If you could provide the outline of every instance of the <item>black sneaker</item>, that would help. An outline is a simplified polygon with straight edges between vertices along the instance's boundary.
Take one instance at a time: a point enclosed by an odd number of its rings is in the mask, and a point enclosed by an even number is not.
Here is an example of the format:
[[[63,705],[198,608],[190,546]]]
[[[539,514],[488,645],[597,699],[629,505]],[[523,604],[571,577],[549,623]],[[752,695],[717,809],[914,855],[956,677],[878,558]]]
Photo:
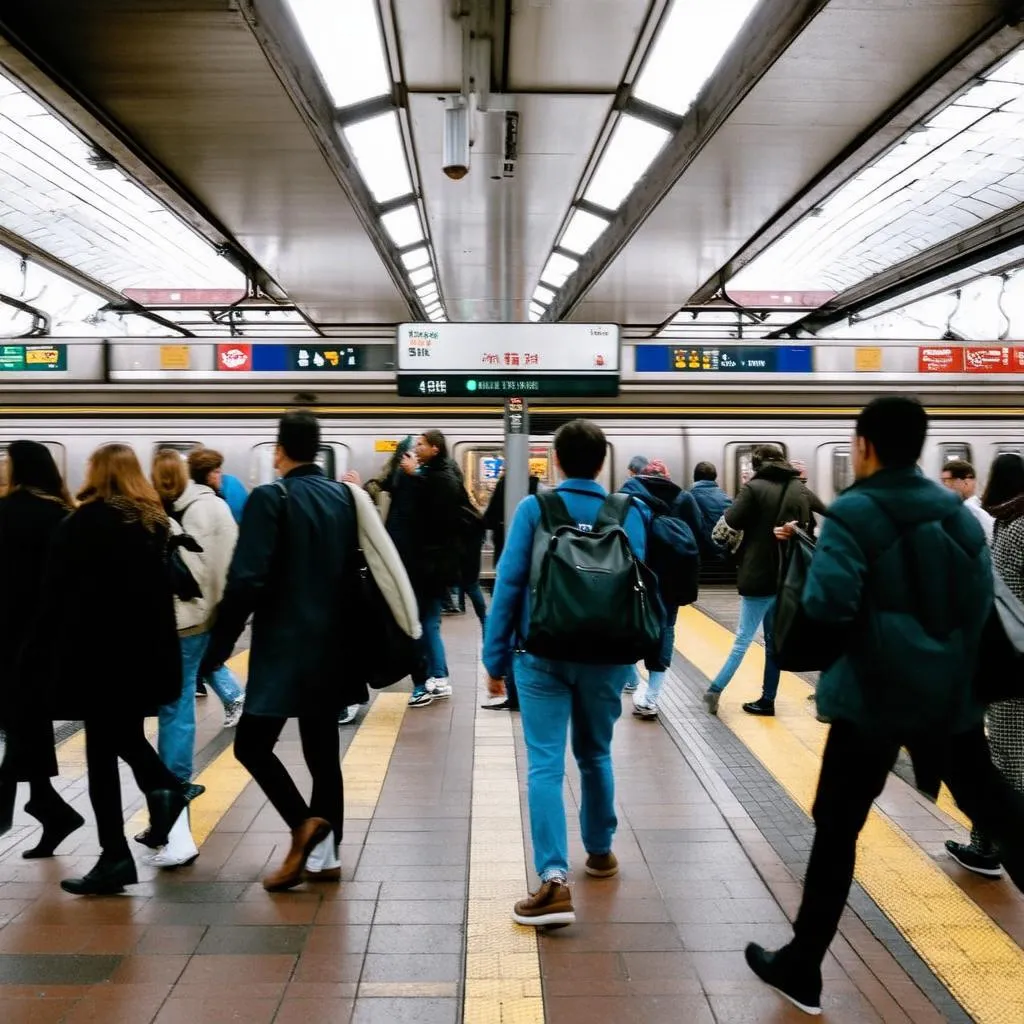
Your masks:
[[[752,715],[766,717],[775,717],[775,705],[774,700],[770,700],[765,698],[761,698],[756,701],[744,703],[742,706],[743,711]]]
[[[981,851],[972,845],[959,843],[951,840],[946,840],[945,847],[950,856],[959,864],[966,869],[982,876],[993,878],[1001,878],[1003,873],[999,857]]]
[[[756,944],[752,943],[746,947],[745,958],[748,965],[758,978],[785,998],[802,1011],[810,1015],[822,1014],[821,1001],[822,984],[820,966],[800,964],[787,947],[775,952],[768,951]]]

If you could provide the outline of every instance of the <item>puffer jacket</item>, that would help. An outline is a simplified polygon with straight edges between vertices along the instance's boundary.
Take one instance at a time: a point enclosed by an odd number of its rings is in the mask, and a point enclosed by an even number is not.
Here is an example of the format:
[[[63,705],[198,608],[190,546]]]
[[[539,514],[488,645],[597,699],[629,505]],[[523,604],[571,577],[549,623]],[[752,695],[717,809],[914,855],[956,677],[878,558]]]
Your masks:
[[[238,527],[228,504],[209,487],[190,481],[181,496],[174,502],[172,525],[174,532],[182,531],[193,537],[204,550],[200,553],[182,550],[181,555],[203,593],[201,597],[186,601],[174,598],[178,634],[189,635],[208,632],[212,627],[217,607],[224,593],[228,572],[238,535]]]
[[[956,495],[923,476],[916,468],[882,470],[850,487],[831,505],[814,555],[803,594],[803,608],[810,619],[844,630],[841,656],[822,674],[817,690],[817,709],[832,720],[845,720],[887,735],[911,736],[926,732],[953,735],[979,723],[983,710],[974,700],[972,686],[981,634],[992,603],[991,561],[981,526]]]

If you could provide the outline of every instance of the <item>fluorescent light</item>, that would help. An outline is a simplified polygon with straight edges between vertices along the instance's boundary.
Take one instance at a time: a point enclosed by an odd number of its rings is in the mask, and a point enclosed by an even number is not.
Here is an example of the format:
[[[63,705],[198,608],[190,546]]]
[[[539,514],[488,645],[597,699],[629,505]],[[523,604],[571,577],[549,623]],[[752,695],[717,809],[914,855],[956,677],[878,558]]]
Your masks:
[[[417,207],[415,203],[410,204],[389,212],[381,217],[381,222],[394,243],[399,248],[404,248],[423,240],[424,234]]]
[[[618,209],[669,139],[670,133],[666,130],[628,114],[622,114],[614,129],[584,196],[588,201],[613,211]]]
[[[432,315],[442,309],[443,307],[439,300],[424,306],[425,310],[428,315]]]
[[[423,305],[431,305],[439,301],[439,294],[436,288],[432,288],[430,291],[424,294],[418,294],[418,298]]]
[[[676,0],[662,24],[634,86],[633,95],[638,99],[679,115],[686,113],[735,40],[758,0]]]
[[[430,263],[430,255],[429,250],[425,245],[400,255],[406,270],[414,270]]]
[[[409,273],[409,280],[415,288],[433,280],[434,277],[433,268],[429,265]]]
[[[545,310],[540,306],[535,303],[531,303],[529,306],[528,315],[530,321],[535,322],[539,321],[544,314]]]
[[[447,318],[443,310],[439,310],[429,316],[429,319],[434,322],[443,322],[447,320]]]
[[[392,85],[384,51],[374,0],[286,0],[312,58],[336,107],[343,107],[389,93]]]
[[[411,193],[412,189],[397,113],[390,111],[352,124],[343,130],[343,136],[356,162],[362,177],[376,202],[383,203]]]
[[[553,288],[559,288],[577,268],[579,264],[577,260],[565,256],[557,253],[553,253],[541,273],[540,280]]]
[[[587,252],[592,245],[608,226],[609,220],[580,209],[575,209],[571,216],[565,231],[559,243],[560,247],[581,255]]]
[[[428,299],[432,294],[436,295],[438,291],[436,282],[431,282],[427,284],[416,288],[417,295],[422,299]]]
[[[539,284],[533,294],[533,301],[540,305],[546,306],[554,299],[556,292]]]

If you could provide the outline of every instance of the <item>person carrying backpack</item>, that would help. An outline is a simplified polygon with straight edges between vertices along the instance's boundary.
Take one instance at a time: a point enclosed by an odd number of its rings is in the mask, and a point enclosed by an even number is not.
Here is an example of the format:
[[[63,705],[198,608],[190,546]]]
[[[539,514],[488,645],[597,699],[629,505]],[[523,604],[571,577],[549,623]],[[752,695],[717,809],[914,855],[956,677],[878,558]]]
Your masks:
[[[616,826],[611,748],[614,726],[621,714],[621,695],[641,648],[655,647],[660,633],[660,618],[642,635],[641,621],[657,602],[656,583],[645,567],[635,562],[646,554],[646,531],[643,512],[621,494],[609,497],[597,480],[609,446],[598,425],[578,418],[563,425],[554,437],[555,461],[564,480],[555,490],[525,498],[516,510],[498,568],[483,654],[490,696],[500,697],[513,655],[529,767],[528,796],[534,862],[542,884],[538,892],[515,904],[513,919],[526,926],[563,926],[576,919],[567,880],[569,868],[566,817],[563,794],[567,731],[571,735],[582,786],[580,818],[588,874],[605,879],[619,870],[611,848]]]
[[[657,656],[647,662],[648,676],[646,685],[634,701],[634,715],[651,720],[658,716],[658,700],[674,650],[675,624],[679,608],[696,600],[698,588],[700,514],[693,497],[670,479],[666,468],[660,460],[650,460],[641,472],[630,477],[620,490],[641,502],[650,511],[651,519],[648,530],[648,564],[658,578],[661,598],[665,611],[665,621]]]

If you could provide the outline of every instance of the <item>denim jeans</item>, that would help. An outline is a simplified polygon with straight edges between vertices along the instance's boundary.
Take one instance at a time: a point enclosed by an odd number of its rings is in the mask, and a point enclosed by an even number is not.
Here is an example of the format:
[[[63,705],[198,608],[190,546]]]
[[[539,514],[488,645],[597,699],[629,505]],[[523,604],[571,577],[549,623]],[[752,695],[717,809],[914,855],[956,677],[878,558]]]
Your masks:
[[[466,588],[458,588],[459,599],[458,604],[460,610],[465,611],[465,600],[468,596],[475,613],[481,625],[481,629],[485,628],[487,609],[487,605],[479,581]]]
[[[240,698],[243,692],[233,673],[223,664],[202,680],[214,691],[221,702],[226,708]]]
[[[773,628],[776,597],[753,597],[741,596],[739,625],[734,643],[725,663],[711,684],[710,689],[717,692],[724,690],[739,667],[747,650],[752,643],[758,627],[763,623],[765,642],[765,662],[762,697],[771,700],[775,700],[780,680],[780,671],[774,659]]]
[[[419,595],[418,600],[422,630],[423,631],[420,643],[426,665],[427,676],[433,678],[447,678],[449,674],[441,632],[441,611],[442,601],[440,596]],[[421,682],[414,679],[415,684]]]
[[[581,783],[580,820],[583,844],[588,854],[610,853],[617,822],[614,806],[614,781],[611,751],[614,726],[620,716],[622,690],[634,670],[632,665],[596,665],[550,660],[522,652],[515,655],[515,674],[528,761],[528,798],[535,870],[542,880],[568,876],[568,848],[566,815],[563,794],[567,733],[571,733],[572,750],[579,768]]]
[[[196,727],[195,704],[195,689],[199,666],[208,644],[209,633],[179,637],[181,652],[183,679],[182,691],[177,701],[162,706],[159,710],[158,751],[160,758],[169,770],[183,783],[189,783],[192,777]]]

